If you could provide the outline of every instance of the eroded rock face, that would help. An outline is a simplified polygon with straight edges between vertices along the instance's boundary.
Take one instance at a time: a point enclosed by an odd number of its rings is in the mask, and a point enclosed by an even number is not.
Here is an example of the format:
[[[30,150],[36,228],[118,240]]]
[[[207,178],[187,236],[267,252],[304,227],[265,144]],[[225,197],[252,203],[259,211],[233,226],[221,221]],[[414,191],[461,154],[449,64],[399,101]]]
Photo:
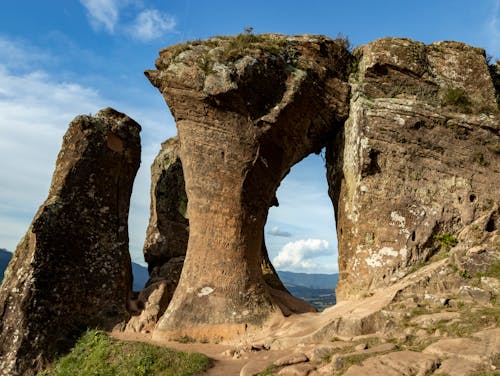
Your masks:
[[[126,306],[131,287],[131,265],[128,247],[128,210],[133,181],[140,162],[140,126],[127,116],[107,107],[94,116],[79,116],[74,119],[64,137],[48,197],[37,213],[28,231],[19,244],[9,265],[0,292],[0,370],[2,375],[31,375],[40,370],[56,354],[67,350],[76,336],[87,327],[100,327],[109,329],[128,318]]]
[[[185,177],[190,231],[187,254],[179,284],[170,305],[157,326],[156,332],[174,332],[191,327],[201,336],[205,335],[201,326],[223,326],[227,333],[241,333],[248,324],[259,324],[278,308],[278,299],[264,281],[261,270],[263,228],[278,185],[291,167],[310,153],[318,151],[345,120],[348,113],[347,101],[349,89],[345,79],[350,56],[340,42],[321,37],[309,36],[296,37],[243,35],[236,38],[218,38],[163,50],[156,62],[157,70],[145,72],[149,79],[162,92],[174,115],[179,130],[180,152]]]
[[[497,231],[500,170],[498,152],[499,117],[493,82],[497,76],[488,70],[483,51],[457,42],[443,42],[426,45],[405,39],[385,38],[358,48],[354,53],[356,62],[340,43],[322,37],[306,36],[297,37],[241,35],[235,38],[219,38],[172,47],[161,51],[156,70],[145,72],[150,80],[162,92],[176,119],[181,143],[180,154],[185,174],[190,230],[187,255],[179,286],[168,309],[157,327],[157,335],[167,334],[180,328],[223,324],[241,332],[242,324],[260,323],[279,305],[271,289],[264,283],[258,266],[262,249],[262,231],[276,188],[290,167],[307,155],[327,146],[327,173],[332,201],[336,209],[340,270],[339,299],[355,298],[399,280],[442,248],[442,241],[471,243],[465,231],[474,224],[484,224],[483,232]],[[494,250],[499,239],[492,235],[484,245]]]
[[[335,206],[339,244],[339,260],[340,280],[337,289],[338,300],[364,295],[368,290],[394,282],[428,260],[432,255],[440,250],[443,241],[453,243],[480,239],[458,235],[469,225],[483,217],[479,230],[486,233],[488,218],[494,217],[499,203],[500,159],[498,153],[500,124],[494,89],[482,50],[455,42],[443,42],[426,45],[406,39],[385,38],[358,48],[354,53],[359,60],[358,71],[351,75],[352,96],[349,117],[342,132],[327,146],[327,161],[330,195]],[[492,219],[491,228],[497,228],[496,220]],[[489,247],[494,252],[493,242]]]
[[[159,153],[151,166],[151,197],[150,219],[144,246],[144,256],[151,274],[160,276],[159,268],[171,259],[176,257],[185,256],[189,234],[189,221],[187,217],[187,199],[181,161],[179,157],[179,145],[178,138],[174,137],[164,142]]]
[[[144,255],[150,271],[150,277],[144,290],[140,292],[135,300],[136,309],[127,326],[127,330],[137,332],[150,332],[167,307],[177,286],[183,266],[186,253],[189,234],[189,223],[186,212],[187,202],[182,165],[179,155],[179,139],[175,137],[164,142],[160,151],[151,167],[152,178],[151,185],[151,208],[150,219],[144,247]],[[263,237],[261,262],[260,263],[263,277],[265,282],[273,292],[283,297],[289,294],[277,274],[269,259],[265,242]],[[297,311],[308,310],[315,310],[309,304],[292,297],[287,297],[280,307],[287,315]],[[272,203],[277,205],[276,198]]]

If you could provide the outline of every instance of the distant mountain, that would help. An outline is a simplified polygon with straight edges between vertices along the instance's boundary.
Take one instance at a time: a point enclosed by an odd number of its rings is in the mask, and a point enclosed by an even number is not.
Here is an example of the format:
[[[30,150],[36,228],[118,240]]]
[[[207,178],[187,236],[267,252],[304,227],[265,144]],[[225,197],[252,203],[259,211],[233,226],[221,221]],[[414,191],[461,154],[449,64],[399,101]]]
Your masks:
[[[3,279],[4,273],[4,272],[12,256],[12,252],[11,254],[8,250],[1,248],[0,249],[0,284]]]
[[[139,291],[143,289],[146,283],[149,278],[149,275],[147,267],[145,267],[139,264],[132,262],[133,282],[133,291]]]
[[[133,291],[139,291],[143,289],[149,277],[149,274],[147,268],[143,266],[136,263],[132,262],[132,269],[134,278],[133,285]],[[6,249],[0,248],[0,284],[3,279],[4,272],[13,254]]]
[[[321,310],[329,306],[334,305],[336,301],[334,289],[338,281],[338,274],[314,274],[298,273],[283,271],[278,271],[278,274],[285,286],[293,295],[309,302]],[[148,268],[136,263],[132,262],[133,282],[133,291],[139,291],[143,289],[149,277]],[[0,248],[0,283],[3,278],[4,272],[13,254],[7,250]]]
[[[280,278],[290,293],[296,297],[300,298],[309,302],[321,311],[328,307],[336,304],[335,288],[338,281],[338,274],[316,274],[298,273],[283,271],[277,271]]]
[[[338,274],[317,274],[297,273],[285,271],[277,271],[278,274],[283,283],[287,284],[307,287],[313,289],[334,289],[338,282]]]

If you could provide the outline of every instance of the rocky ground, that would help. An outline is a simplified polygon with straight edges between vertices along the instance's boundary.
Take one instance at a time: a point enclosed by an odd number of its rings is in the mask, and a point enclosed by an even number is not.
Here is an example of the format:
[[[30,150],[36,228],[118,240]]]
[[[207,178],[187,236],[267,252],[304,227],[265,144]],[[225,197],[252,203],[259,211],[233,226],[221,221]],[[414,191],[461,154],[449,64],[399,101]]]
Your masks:
[[[173,342],[153,342],[183,350],[203,352],[215,360],[209,375],[342,375],[495,375],[500,374],[500,305],[497,300],[500,289],[500,264],[498,253],[473,249],[461,254],[462,248],[458,245],[450,249],[443,249],[442,253],[392,287],[377,291],[373,295],[357,301],[344,301],[320,313],[310,313],[283,318],[278,317],[267,326],[231,341],[196,341],[188,337],[179,338]],[[152,341],[148,334],[132,333],[114,333],[120,339]]]

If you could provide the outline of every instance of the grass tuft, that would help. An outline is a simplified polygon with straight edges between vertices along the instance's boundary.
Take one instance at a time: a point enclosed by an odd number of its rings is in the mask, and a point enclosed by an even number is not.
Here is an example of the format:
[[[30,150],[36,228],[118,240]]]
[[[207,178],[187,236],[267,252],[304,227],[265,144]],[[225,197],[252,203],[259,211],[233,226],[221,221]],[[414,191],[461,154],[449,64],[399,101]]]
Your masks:
[[[110,376],[144,376],[148,375],[155,376],[183,376],[194,375],[207,370],[210,366],[210,359],[201,354],[180,352],[171,349],[138,342],[124,342],[110,338],[106,333],[96,330],[89,330],[83,335],[69,354],[59,359],[45,371],[37,376],[85,376],[89,375]]]
[[[447,88],[443,94],[443,97],[442,101],[444,105],[453,107],[465,113],[471,113],[471,102],[466,93],[464,89],[458,88]]]

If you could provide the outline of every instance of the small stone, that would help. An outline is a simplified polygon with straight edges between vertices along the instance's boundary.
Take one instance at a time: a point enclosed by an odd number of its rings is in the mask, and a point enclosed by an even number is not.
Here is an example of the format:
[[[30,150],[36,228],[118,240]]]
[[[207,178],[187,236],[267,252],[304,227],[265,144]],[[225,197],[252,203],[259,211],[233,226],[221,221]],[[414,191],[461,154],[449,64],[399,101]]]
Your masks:
[[[274,365],[279,367],[281,366],[285,366],[299,363],[308,362],[309,360],[307,356],[303,353],[295,353],[283,357],[277,360],[273,363]]]
[[[353,348],[357,351],[361,351],[364,350],[368,348],[368,345],[366,343],[362,343],[358,345]]]

